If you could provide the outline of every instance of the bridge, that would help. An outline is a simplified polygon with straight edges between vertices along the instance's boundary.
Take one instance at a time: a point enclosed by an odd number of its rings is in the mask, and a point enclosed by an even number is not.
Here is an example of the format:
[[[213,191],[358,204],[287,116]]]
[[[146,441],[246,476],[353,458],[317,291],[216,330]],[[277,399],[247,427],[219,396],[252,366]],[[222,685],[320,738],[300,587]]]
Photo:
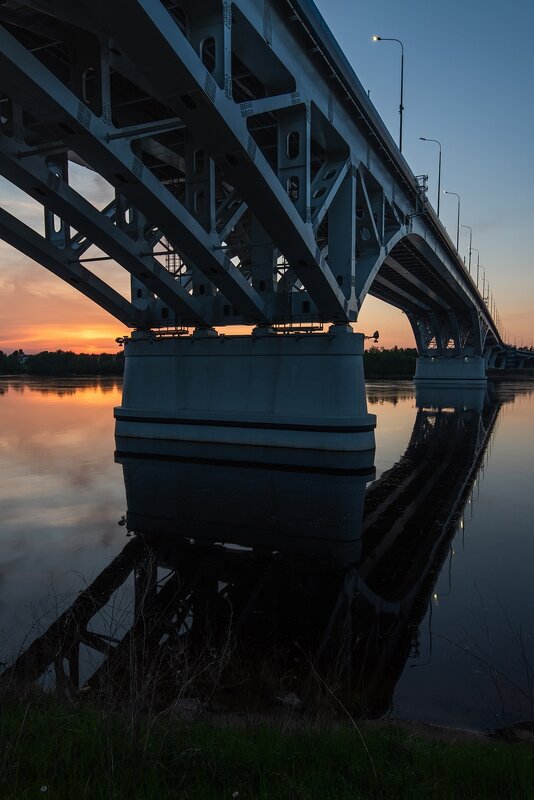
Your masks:
[[[134,332],[124,339],[127,362],[123,403],[116,416],[119,434],[250,445],[366,451],[374,447],[374,418],[366,412],[362,361],[363,337],[351,329],[368,293],[406,312],[419,350],[416,380],[484,385],[486,366],[505,366],[507,349],[486,303],[426,197],[424,187],[410,169],[311,0],[113,0],[6,0],[0,7],[0,173],[43,206],[45,235],[41,235],[0,208],[0,236],[106,310]],[[96,207],[74,187],[73,165],[80,165],[103,177],[114,198],[103,208]],[[113,261],[131,275],[131,297],[124,297],[90,269],[93,262]],[[238,324],[252,327],[249,336],[228,336],[220,331]]]
[[[484,462],[502,404],[483,389],[448,391],[425,387],[418,395],[412,436],[401,459],[365,490],[371,476],[323,473],[271,466],[253,469],[220,460],[207,461],[204,446],[198,446],[196,456],[182,447],[143,454],[117,453],[116,459],[123,467],[127,501],[125,528],[134,535],[119,554],[50,626],[23,650],[0,675],[0,690],[52,676],[57,691],[73,694],[84,688],[112,703],[123,703],[130,695],[142,702],[145,688],[158,711],[168,707],[182,692],[211,694],[204,669],[197,669],[209,653],[217,705],[240,711],[272,691],[264,676],[294,675],[290,689],[316,697],[318,687],[310,672],[310,662],[324,679],[334,678],[344,704],[353,711],[361,703],[367,713],[384,714],[391,708],[394,689],[408,659],[422,657],[419,631],[446,561],[451,592],[452,542]],[[238,694],[221,691],[220,685],[240,685]]]

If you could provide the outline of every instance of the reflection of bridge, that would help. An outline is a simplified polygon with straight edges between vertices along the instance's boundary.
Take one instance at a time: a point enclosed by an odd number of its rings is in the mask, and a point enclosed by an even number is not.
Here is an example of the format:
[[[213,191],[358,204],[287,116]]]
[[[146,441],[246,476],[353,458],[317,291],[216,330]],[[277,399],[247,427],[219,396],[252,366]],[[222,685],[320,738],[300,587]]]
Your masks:
[[[0,684],[38,679],[53,665],[58,690],[77,691],[82,685],[113,702],[121,702],[132,692],[142,705],[147,690],[153,708],[163,708],[181,694],[209,696],[215,692],[216,702],[232,708],[257,707],[272,687],[264,679],[290,675],[284,687],[312,697],[319,691],[310,674],[310,659],[322,676],[333,680],[352,710],[361,700],[369,713],[383,713],[391,706],[394,688],[409,655],[418,653],[418,630],[488,444],[499,410],[480,389],[469,406],[467,397],[421,397],[411,440],[402,459],[365,492],[365,479],[358,475],[309,473],[262,467],[247,472],[235,463],[206,463],[205,448],[173,458],[167,453],[117,455],[123,464],[128,504],[126,524],[138,534],[90,586],[77,597],[72,606],[3,673]],[[120,605],[121,590],[132,576],[134,596],[128,609]],[[238,695],[226,687],[239,684]],[[205,491],[208,477],[213,491]]]
[[[126,389],[117,429],[125,431],[133,417],[149,437],[165,423],[170,438],[257,444],[322,448],[328,433],[332,450],[371,448],[373,419],[366,414],[361,361],[362,339],[350,329],[368,292],[403,310],[411,322],[419,353],[418,378],[483,383],[485,363],[495,363],[505,347],[490,311],[416,180],[312,2],[305,0],[271,2],[211,0],[89,0],[6,0],[0,8],[0,172],[44,206],[45,237],[0,209],[0,236],[56,274],[136,331],[127,343]],[[114,197],[103,209],[95,208],[69,181],[69,162],[87,166],[103,177]],[[111,259],[131,274],[131,301],[126,299],[90,270],[89,263]],[[212,327],[240,323],[255,326],[254,336],[219,338]],[[327,336],[309,332],[324,323],[335,323]],[[195,338],[177,335],[195,327]]]

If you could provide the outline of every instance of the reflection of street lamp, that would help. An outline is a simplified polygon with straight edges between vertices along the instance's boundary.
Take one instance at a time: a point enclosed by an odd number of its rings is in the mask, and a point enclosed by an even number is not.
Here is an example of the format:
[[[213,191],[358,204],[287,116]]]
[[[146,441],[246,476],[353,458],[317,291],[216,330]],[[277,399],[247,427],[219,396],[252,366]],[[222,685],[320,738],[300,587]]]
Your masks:
[[[459,253],[459,239],[460,217],[460,195],[457,193],[444,190],[444,193],[447,194],[453,195],[457,197],[457,235],[456,244],[457,250]]]
[[[469,250],[468,265],[469,273],[471,273],[471,263],[472,241],[472,229],[470,226],[462,224],[460,227],[464,227],[470,231]]]
[[[440,210],[441,178],[441,169],[442,157],[441,144],[438,140],[425,138],[426,137],[419,137],[421,141],[433,142],[438,144],[439,148],[438,176],[437,206],[437,215],[439,219]]]
[[[403,44],[399,39],[393,38],[386,38],[375,35],[371,37],[374,42],[383,41],[393,41],[399,43],[401,48],[401,60],[400,83],[400,103],[399,107],[400,121],[399,144],[399,149],[402,154],[403,114],[404,107],[403,102],[404,66],[404,51]]]

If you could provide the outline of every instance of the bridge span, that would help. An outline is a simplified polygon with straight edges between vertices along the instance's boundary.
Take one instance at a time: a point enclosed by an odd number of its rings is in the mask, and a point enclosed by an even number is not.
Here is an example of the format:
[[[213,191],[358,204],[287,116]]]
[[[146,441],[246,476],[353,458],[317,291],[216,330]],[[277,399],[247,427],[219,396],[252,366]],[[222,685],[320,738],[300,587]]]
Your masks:
[[[0,236],[80,291],[135,332],[125,340],[127,361],[124,400],[116,418],[119,432],[127,435],[133,425],[143,425],[147,435],[257,445],[353,450],[372,449],[374,418],[366,410],[362,365],[363,337],[351,328],[368,293],[406,312],[419,352],[417,380],[483,385],[486,366],[504,362],[505,346],[486,303],[413,174],[311,0],[77,0],[6,0],[0,7],[0,173],[44,206],[44,237],[0,208]],[[72,163],[84,166],[106,179],[115,199],[98,209],[68,181]],[[91,270],[91,262],[113,260],[131,275],[131,297],[126,298]],[[238,324],[253,326],[251,336],[220,336],[220,328]]]

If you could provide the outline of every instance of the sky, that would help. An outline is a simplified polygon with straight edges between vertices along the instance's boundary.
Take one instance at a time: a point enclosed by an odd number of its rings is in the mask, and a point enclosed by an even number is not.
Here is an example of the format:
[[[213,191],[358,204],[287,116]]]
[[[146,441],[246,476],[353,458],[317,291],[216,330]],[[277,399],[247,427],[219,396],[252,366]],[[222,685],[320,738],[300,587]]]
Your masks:
[[[528,346],[534,343],[534,260],[529,236],[534,222],[532,195],[534,184],[534,46],[534,3],[518,0],[498,4],[493,0],[443,0],[439,3],[426,0],[384,1],[372,3],[350,0],[317,0],[317,5],[389,130],[397,141],[399,123],[400,47],[394,42],[371,42],[372,34],[403,40],[405,55],[403,154],[415,174],[429,174],[429,199],[436,208],[438,147],[418,137],[438,139],[442,145],[442,188],[461,195],[461,222],[473,228],[472,246],[478,250],[509,341]],[[70,349],[80,352],[116,351],[115,338],[126,333],[122,324],[41,267],[0,241],[0,349],[9,352],[21,346],[28,353],[46,349]],[[383,346],[413,346],[413,336],[404,314],[368,296],[356,328],[368,334],[378,328]],[[0,178],[0,205],[42,232],[42,212],[35,202]],[[70,174],[77,189],[102,208],[109,199],[109,189],[99,177],[75,166]],[[127,291],[128,275],[106,261],[95,271],[123,293]],[[440,216],[454,241],[456,237],[456,198],[442,194]],[[460,252],[467,257],[470,232],[461,228]]]

